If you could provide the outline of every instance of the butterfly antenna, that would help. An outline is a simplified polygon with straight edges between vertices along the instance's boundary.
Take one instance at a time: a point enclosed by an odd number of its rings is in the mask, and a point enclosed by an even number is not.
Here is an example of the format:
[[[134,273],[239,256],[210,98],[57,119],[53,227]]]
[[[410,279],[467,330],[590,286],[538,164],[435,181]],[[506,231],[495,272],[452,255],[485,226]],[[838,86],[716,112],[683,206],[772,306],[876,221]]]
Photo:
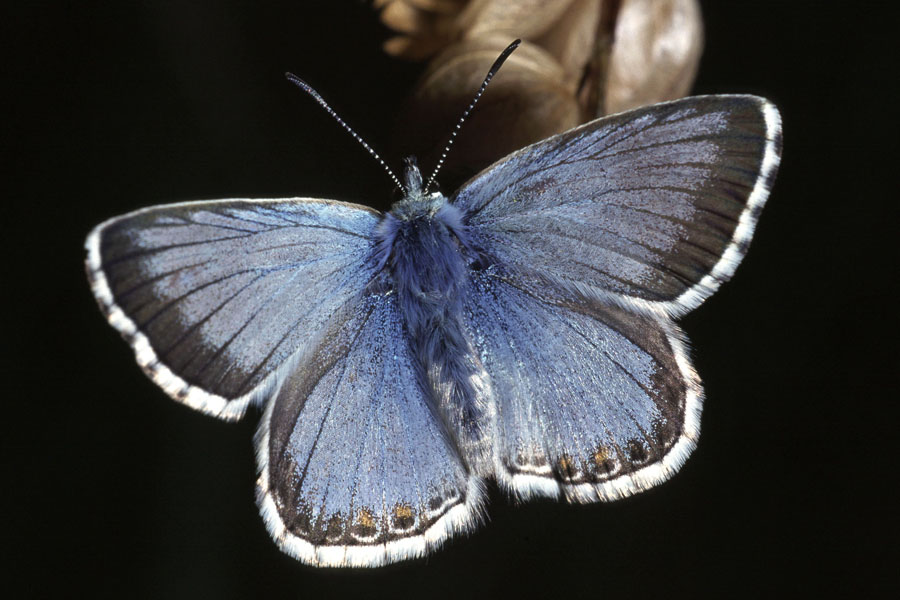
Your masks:
[[[521,43],[521,39],[515,39],[499,56],[492,65],[473,99],[464,112],[456,124],[432,174],[425,185],[423,193],[427,192],[441,168],[462,125],[477,103],[488,85],[496,73],[511,54]]]
[[[385,162],[355,131],[340,118],[337,114],[315,90],[307,83],[292,73],[288,72],[285,75],[287,79],[315,99],[318,104],[323,108],[357,141],[378,161],[401,191],[406,191],[397,177]]]

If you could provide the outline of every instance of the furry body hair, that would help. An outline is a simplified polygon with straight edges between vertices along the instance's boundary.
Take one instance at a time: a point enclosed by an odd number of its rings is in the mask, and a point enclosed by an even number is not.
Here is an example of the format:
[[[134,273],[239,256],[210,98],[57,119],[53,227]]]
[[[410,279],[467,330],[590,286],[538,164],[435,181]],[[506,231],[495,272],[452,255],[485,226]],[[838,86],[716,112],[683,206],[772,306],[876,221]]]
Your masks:
[[[390,288],[396,294],[413,355],[416,359],[422,386],[434,402],[433,410],[445,426],[448,435],[453,442],[466,448],[461,457],[474,457],[469,470],[480,471],[489,468],[490,441],[486,426],[488,405],[481,397],[477,382],[480,366],[465,333],[463,323],[463,297],[467,284],[468,265],[477,258],[469,243],[459,210],[438,193],[422,195],[417,167],[409,161],[406,176],[408,185],[405,197],[394,205],[379,224],[376,237],[375,260],[390,273]]]

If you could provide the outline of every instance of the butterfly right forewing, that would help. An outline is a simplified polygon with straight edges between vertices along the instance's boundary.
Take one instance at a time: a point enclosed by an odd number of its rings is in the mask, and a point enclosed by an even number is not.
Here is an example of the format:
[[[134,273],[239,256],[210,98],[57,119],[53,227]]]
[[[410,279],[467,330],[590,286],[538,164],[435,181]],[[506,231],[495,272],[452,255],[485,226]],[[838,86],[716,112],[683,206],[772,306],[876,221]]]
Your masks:
[[[538,273],[601,300],[624,300],[636,308],[677,316],[697,306],[731,275],[746,251],[758,217],[768,195],[780,157],[781,132],[779,112],[766,100],[752,96],[700,96],[674,101],[603,118],[529,146],[495,163],[462,187],[454,199],[472,230],[472,242],[498,262],[523,272]]]

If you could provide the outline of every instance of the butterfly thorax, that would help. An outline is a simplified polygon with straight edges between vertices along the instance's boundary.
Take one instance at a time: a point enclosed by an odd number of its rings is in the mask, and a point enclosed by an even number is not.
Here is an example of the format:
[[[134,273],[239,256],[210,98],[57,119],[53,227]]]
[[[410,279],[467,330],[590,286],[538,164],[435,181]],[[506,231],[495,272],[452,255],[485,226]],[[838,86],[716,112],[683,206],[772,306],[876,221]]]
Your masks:
[[[379,225],[376,234],[376,252],[390,271],[394,289],[401,297],[401,302],[409,301],[422,311],[407,311],[413,331],[418,330],[434,311],[459,311],[461,287],[466,280],[467,248],[466,235],[459,209],[448,202],[445,196],[438,192],[427,194],[423,191],[421,176],[413,158],[407,158],[405,175],[406,185],[403,198],[395,203]]]
[[[486,444],[487,438],[482,430],[487,422],[484,403],[479,400],[478,369],[472,362],[472,352],[463,327],[463,297],[468,281],[469,250],[460,211],[438,192],[427,194],[422,192],[420,175],[414,161],[407,161],[407,191],[380,223],[377,232],[377,252],[388,272],[414,355],[418,362],[423,385],[430,393],[442,417],[448,421],[448,432],[458,432],[456,442],[467,447],[462,456],[478,456],[483,453],[475,446]]]

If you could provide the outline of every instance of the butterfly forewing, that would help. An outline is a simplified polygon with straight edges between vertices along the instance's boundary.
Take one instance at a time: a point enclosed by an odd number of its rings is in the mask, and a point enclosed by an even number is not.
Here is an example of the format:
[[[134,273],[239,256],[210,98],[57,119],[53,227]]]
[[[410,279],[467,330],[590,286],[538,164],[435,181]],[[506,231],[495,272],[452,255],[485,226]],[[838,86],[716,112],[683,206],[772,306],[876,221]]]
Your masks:
[[[249,402],[262,398],[280,367],[290,368],[290,359],[322,330],[333,314],[358,295],[373,277],[374,268],[366,263],[370,248],[370,232],[379,219],[376,210],[332,201],[289,200],[235,200],[189,203],[147,209],[105,222],[88,237],[88,270],[97,299],[110,321],[132,344],[142,369],[173,397],[197,409],[225,418],[240,418]]]
[[[468,327],[490,379],[496,409],[495,474],[501,484],[519,496],[562,495],[573,501],[585,502],[614,499],[639,491],[668,478],[683,462],[696,443],[701,396],[700,383],[686,357],[674,326],[662,319],[584,301],[575,296],[558,293],[542,284],[515,285],[494,267],[473,277],[466,313]]]
[[[366,297],[342,325],[330,331],[316,351],[304,357],[270,404],[261,426],[258,449],[261,471],[258,487],[261,506],[270,531],[285,551],[309,564],[371,566],[422,555],[453,532],[473,527],[481,501],[480,482],[469,474],[430,406],[428,394],[416,372],[394,294],[378,294]]]
[[[455,200],[472,226],[473,241],[505,266],[557,278],[563,284],[602,298],[613,295],[630,298],[635,306],[658,308],[673,316],[694,308],[730,276],[745,252],[777,167],[780,150],[780,119],[776,109],[765,100],[751,96],[712,96],[688,98],[600,119],[525,148],[494,164],[461,188]]]

